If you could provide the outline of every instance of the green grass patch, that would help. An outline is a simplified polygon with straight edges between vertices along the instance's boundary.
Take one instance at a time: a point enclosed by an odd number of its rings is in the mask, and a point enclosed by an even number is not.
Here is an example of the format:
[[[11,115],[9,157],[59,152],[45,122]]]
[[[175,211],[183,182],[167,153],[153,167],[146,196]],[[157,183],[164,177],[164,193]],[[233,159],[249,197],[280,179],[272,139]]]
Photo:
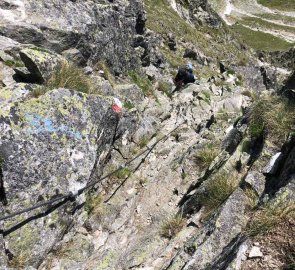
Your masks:
[[[287,11],[295,11],[295,5],[294,0],[258,0],[258,3],[267,7],[274,9],[282,10]]]
[[[263,19],[267,19],[271,20],[280,21],[286,24],[294,24],[295,22],[295,17],[288,16],[284,16],[280,14],[264,13],[256,15],[259,16],[263,18]]]
[[[232,173],[230,174],[225,172],[219,174],[209,181],[208,181],[204,187],[205,188],[205,192],[201,194],[199,198],[200,202],[205,208],[205,216],[207,217],[211,215],[220,205],[222,205],[233,192],[237,187],[238,185],[237,177],[235,177]]]
[[[283,25],[278,24],[267,21],[266,21],[263,19],[255,17],[244,17],[240,22],[241,24],[251,26],[249,27],[258,28],[270,29],[274,30],[290,32],[295,32],[295,27]]]
[[[46,86],[42,85],[40,86],[39,86],[32,90],[30,94],[32,97],[37,98],[43,95],[49,90]]]
[[[130,176],[132,172],[131,171],[131,170],[127,168],[123,168],[121,169],[115,173],[113,174],[116,178],[120,179],[124,179]]]
[[[129,100],[125,100],[124,105],[124,107],[128,109],[129,110],[133,109],[135,107],[133,103]]]
[[[89,78],[84,74],[83,70],[79,68],[72,63],[65,61],[63,61],[63,62],[56,66],[55,70],[50,78],[45,84],[47,88],[52,89],[63,88],[75,90],[85,93],[91,93],[91,84]]]
[[[194,155],[194,159],[196,164],[199,168],[204,169],[210,166],[211,162],[216,158],[219,152],[219,149],[218,144],[214,143],[207,143],[203,148],[198,150]]]
[[[129,71],[128,74],[128,75],[131,79],[143,92],[145,96],[149,96],[153,95],[152,86],[152,82],[146,77],[137,73],[138,72],[133,71]]]
[[[284,40],[267,33],[264,33],[260,31],[255,31],[244,26],[238,23],[233,26],[232,25],[233,32],[234,31],[240,35],[241,39],[243,39],[246,44],[251,47],[257,50],[272,51],[285,51],[293,47],[295,43],[290,43]]]
[[[4,63],[6,66],[13,67],[23,67],[25,66],[23,62],[22,61],[14,60],[8,60],[4,61]]]
[[[36,98],[40,96],[45,94],[46,92],[54,89],[63,88],[74,90],[85,93],[90,94],[100,94],[99,89],[92,87],[92,83],[89,77],[85,75],[83,70],[72,63],[65,61],[63,61],[55,67],[52,73],[50,78],[42,85],[36,88],[31,92],[31,96]]]
[[[258,137],[264,134],[269,139],[276,142],[280,142],[285,140],[289,133],[294,132],[295,110],[295,105],[291,102],[283,97],[275,96],[265,96],[261,97],[258,97],[251,107],[251,111],[249,129],[250,136],[253,138]]]
[[[143,147],[147,146],[148,142],[149,142],[149,138],[147,136],[143,136],[142,139],[141,137],[138,143],[138,144],[140,148],[145,148]]]

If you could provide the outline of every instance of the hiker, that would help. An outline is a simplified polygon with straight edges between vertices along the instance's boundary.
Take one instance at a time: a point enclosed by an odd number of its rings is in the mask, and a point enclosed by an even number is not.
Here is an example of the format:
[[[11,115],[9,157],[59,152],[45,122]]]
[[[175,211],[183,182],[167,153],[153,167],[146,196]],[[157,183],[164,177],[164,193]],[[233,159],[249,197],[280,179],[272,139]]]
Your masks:
[[[176,89],[182,88],[181,87],[182,85],[186,85],[188,83],[194,83],[196,79],[193,73],[193,68],[191,63],[189,63],[184,67],[179,68],[178,72],[174,80],[175,86],[176,84]]]

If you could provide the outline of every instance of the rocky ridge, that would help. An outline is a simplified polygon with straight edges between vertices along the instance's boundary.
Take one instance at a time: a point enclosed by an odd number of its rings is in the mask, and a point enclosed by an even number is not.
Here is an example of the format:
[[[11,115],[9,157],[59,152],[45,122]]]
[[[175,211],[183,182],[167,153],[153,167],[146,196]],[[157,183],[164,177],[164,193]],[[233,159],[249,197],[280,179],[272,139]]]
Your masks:
[[[259,70],[259,61],[252,59],[257,67],[228,65],[226,59],[218,65],[200,50],[191,47],[192,42],[178,41],[177,37],[162,35],[157,42],[154,38],[160,35],[145,28],[146,15],[141,2],[103,3],[95,1],[72,2],[62,5],[63,1],[38,2],[32,1],[6,1],[1,7],[2,16],[0,43],[1,72],[0,111],[0,131],[1,182],[0,186],[1,212],[7,214],[85,187],[88,183],[112,171],[145,149],[150,149],[147,155],[139,158],[89,191],[73,199],[45,207],[1,222],[0,259],[2,269],[240,269],[247,266],[247,254],[252,251],[251,220],[259,207],[270,205],[275,210],[283,205],[294,206],[294,137],[288,136],[278,142],[259,136],[253,139],[249,115],[249,108],[255,97],[249,85],[264,96],[272,97],[274,90],[265,89],[280,87],[274,79],[267,86]],[[168,39],[172,53],[176,49],[176,55],[186,49],[196,53],[191,59],[195,66],[205,66],[215,71],[213,76],[200,76],[198,83],[188,85],[179,92],[172,93],[173,87],[171,72],[173,68],[162,49],[166,46]],[[91,91],[85,93],[71,89],[58,88],[41,92],[65,58],[81,65],[89,64],[84,70],[92,84]],[[221,21],[204,0],[188,5],[171,1],[172,8],[190,25],[208,25],[213,28],[223,27]],[[225,195],[214,207],[209,204],[213,188],[223,192],[218,184],[226,188]],[[118,115],[111,110],[113,95],[125,102],[122,114]],[[112,71],[121,76],[114,79],[105,68],[94,65],[98,58],[106,61]],[[123,71],[141,67],[140,75],[130,73],[133,83],[125,79]],[[47,20],[40,22],[41,15],[50,12]],[[203,157],[209,152],[211,156],[207,163],[203,163]],[[69,16],[80,9],[84,16]],[[107,47],[100,47],[102,39],[109,42]],[[271,260],[276,268],[284,262]],[[289,72],[280,74],[284,78],[288,77]],[[154,148],[153,143],[163,137]],[[174,235],[174,227],[178,227]],[[168,133],[178,127],[173,133]]]

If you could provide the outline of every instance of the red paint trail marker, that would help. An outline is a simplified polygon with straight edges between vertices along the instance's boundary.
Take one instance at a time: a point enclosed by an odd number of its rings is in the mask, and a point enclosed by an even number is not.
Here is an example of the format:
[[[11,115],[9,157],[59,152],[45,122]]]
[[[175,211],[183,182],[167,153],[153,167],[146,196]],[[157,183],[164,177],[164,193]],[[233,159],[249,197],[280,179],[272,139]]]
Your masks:
[[[113,112],[120,113],[122,109],[123,106],[121,102],[118,98],[114,98],[113,101],[112,108]]]

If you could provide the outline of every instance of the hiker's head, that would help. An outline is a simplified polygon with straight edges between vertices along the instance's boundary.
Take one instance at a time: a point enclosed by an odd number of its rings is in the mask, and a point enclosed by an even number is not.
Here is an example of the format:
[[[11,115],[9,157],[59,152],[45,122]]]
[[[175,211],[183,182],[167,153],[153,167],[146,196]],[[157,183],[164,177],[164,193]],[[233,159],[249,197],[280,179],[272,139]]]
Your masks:
[[[192,63],[190,62],[189,61],[186,65],[186,69],[189,71],[192,71],[193,69]]]

